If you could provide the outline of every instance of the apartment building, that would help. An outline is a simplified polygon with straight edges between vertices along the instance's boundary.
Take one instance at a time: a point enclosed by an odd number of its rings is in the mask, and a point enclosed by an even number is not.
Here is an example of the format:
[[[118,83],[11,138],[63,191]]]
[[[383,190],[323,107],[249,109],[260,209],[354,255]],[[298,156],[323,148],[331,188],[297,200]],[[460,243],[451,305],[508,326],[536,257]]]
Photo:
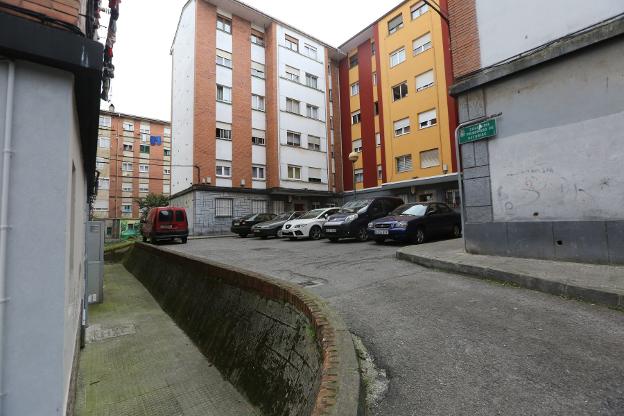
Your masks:
[[[169,122],[132,115],[116,113],[112,107],[111,111],[100,112],[96,164],[98,176],[98,187],[96,199],[93,203],[92,218],[106,220],[106,234],[108,238],[118,238],[127,231],[131,232],[139,227],[140,210],[136,199],[145,197],[150,193],[169,196],[171,191],[171,128]]]
[[[88,202],[95,190],[95,158],[104,46],[95,40],[99,13],[95,1],[56,1],[36,2],[16,1],[0,3],[0,172],[0,415],[58,415],[73,414],[81,331],[84,314],[84,283],[87,266],[85,242]]]
[[[292,209],[304,210],[336,203],[336,196],[342,191],[341,146],[338,99],[338,61],[343,56],[339,51],[296,29],[240,2],[231,0],[190,0],[183,8],[171,51],[173,68],[172,85],[172,185],[173,203],[186,207],[192,222],[191,231],[196,234],[216,233],[228,230],[233,217],[259,212],[281,212]]]
[[[464,241],[469,252],[499,255],[601,263],[624,264],[624,189],[622,132],[624,128],[624,6],[621,0],[608,0],[590,3],[579,0],[525,1],[521,3],[486,0],[451,0],[449,4],[451,23],[455,82],[450,91],[458,99],[460,122],[470,122],[496,114],[497,135],[460,145],[464,196]]]
[[[340,62],[340,93],[344,190],[349,191],[354,189],[368,196],[387,195],[401,196],[405,201],[445,201],[455,207],[459,206],[454,140],[454,129],[457,123],[455,100],[447,95],[452,78],[448,26],[444,19],[446,2],[404,1],[339,47],[346,55]],[[349,158],[351,151],[360,156],[353,165]],[[345,192],[345,198],[353,197],[353,192]]]

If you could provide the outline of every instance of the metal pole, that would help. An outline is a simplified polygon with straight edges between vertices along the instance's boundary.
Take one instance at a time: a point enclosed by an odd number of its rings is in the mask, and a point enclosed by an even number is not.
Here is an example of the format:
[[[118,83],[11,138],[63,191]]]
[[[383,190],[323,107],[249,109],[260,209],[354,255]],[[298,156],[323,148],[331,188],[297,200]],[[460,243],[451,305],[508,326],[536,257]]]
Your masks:
[[[489,119],[499,117],[503,113],[499,113],[488,116],[484,116],[458,124],[455,130],[455,144],[456,158],[458,166],[458,171],[457,173],[459,190],[460,200],[461,220],[463,241],[464,243],[464,249],[466,252],[465,225],[465,209],[463,185],[463,172],[459,140],[459,130],[464,127],[476,123]]]
[[[353,186],[354,196],[354,200],[357,200],[357,192],[356,185],[355,168],[355,160],[353,163],[352,161],[353,179]]]

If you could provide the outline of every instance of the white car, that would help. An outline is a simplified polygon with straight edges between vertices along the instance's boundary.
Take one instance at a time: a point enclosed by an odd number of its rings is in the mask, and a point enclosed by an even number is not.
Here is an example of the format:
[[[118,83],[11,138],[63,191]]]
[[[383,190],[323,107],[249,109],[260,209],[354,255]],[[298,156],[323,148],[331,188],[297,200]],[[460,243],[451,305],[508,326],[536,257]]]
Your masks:
[[[322,229],[323,225],[329,216],[338,212],[340,208],[336,207],[330,208],[316,209],[309,211],[297,219],[286,222],[283,226],[281,232],[282,237],[287,237],[291,240],[294,240],[302,238],[309,238],[315,240],[322,238]]]

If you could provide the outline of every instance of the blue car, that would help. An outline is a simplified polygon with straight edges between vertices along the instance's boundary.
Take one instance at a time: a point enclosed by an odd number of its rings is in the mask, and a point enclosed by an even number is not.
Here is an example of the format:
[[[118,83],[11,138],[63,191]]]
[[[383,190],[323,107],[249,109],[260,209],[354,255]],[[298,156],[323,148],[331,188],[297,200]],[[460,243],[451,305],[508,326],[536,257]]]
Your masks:
[[[461,236],[461,215],[444,203],[432,202],[422,202],[405,204],[398,207],[387,216],[373,221],[368,224],[367,230],[370,237],[380,244],[389,239],[405,242],[420,244],[433,237],[450,236],[457,238]]]

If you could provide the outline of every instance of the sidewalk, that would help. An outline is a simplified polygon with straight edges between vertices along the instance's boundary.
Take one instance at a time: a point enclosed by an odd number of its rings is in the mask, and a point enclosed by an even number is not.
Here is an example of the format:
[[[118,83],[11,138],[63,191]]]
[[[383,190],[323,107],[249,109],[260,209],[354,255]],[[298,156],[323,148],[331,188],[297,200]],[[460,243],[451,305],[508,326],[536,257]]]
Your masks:
[[[465,252],[462,239],[454,239],[414,246],[407,246],[399,249],[396,254],[397,258],[409,261],[427,267],[455,273],[470,275],[474,277],[510,282],[522,287],[548,293],[616,307],[624,307],[624,267],[575,263],[530,259],[469,254]]]
[[[162,310],[144,287],[119,264],[112,264],[105,267],[105,302],[100,305],[92,305],[89,309],[90,326],[87,331],[87,344],[81,353],[79,370],[77,400],[75,415],[192,416],[260,415],[246,401],[234,387],[224,380],[218,370],[210,364],[189,339]]]

